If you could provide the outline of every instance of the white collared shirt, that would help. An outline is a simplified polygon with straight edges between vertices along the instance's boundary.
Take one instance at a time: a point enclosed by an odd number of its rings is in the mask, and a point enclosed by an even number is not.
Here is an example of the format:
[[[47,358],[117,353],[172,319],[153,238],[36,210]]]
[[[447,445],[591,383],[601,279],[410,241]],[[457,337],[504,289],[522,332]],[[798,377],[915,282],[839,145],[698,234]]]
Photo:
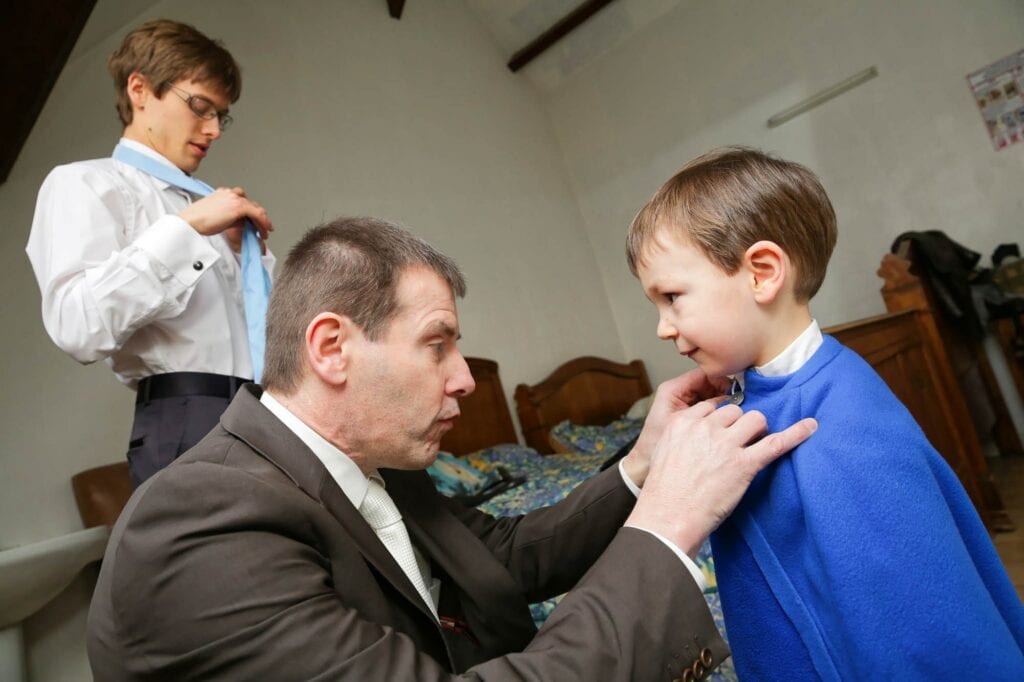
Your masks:
[[[800,369],[814,354],[823,342],[823,336],[819,324],[813,318],[807,328],[779,354],[774,358],[763,365],[754,367],[753,371],[763,376],[785,376],[793,373]],[[735,378],[742,390],[744,383],[743,374],[737,374]]]
[[[269,391],[264,391],[259,401],[305,444],[324,465],[327,470],[356,509],[360,508],[367,491],[368,479],[350,458],[303,422],[273,397]],[[679,557],[703,592],[708,584],[699,567],[673,543],[659,534],[643,528],[638,528],[656,537]],[[413,549],[417,563],[436,607],[439,602],[440,581],[432,578],[429,564],[413,544]],[[640,490],[627,475],[620,461],[619,472],[624,482],[634,495],[640,495]],[[384,483],[377,474],[379,482]]]
[[[338,485],[346,497],[358,511],[361,507],[368,489],[369,479],[347,455],[312,429],[283,405],[268,391],[264,391],[259,401],[306,445],[323,464],[332,478]],[[429,563],[413,543],[413,552],[424,583],[434,604],[435,614],[438,607],[441,586],[439,580],[432,577]],[[386,489],[385,482],[375,470],[370,476]],[[394,552],[389,546],[389,551]]]
[[[105,360],[122,382],[132,387],[144,376],[175,371],[207,372],[249,378],[253,376],[243,307],[239,259],[222,235],[202,236],[176,214],[193,202],[190,194],[122,162],[104,158],[57,166],[47,177],[40,190],[26,250],[41,290],[43,322],[50,336],[61,349],[83,364]],[[143,144],[122,138],[121,144],[170,166],[171,162]],[[274,257],[268,252],[263,264],[272,272]]]
[[[705,577],[699,566],[674,543],[662,535],[652,530],[636,526],[631,526],[637,529],[649,533],[659,540],[675,554],[685,566],[695,581],[702,592],[707,588],[707,582]],[[641,490],[626,473],[622,461],[620,459],[618,469],[623,481],[629,490],[637,497],[641,494]]]
[[[349,457],[303,422],[283,405],[268,391],[263,391],[260,402],[304,443],[322,463],[348,499],[357,510],[361,507],[368,488],[368,479]],[[707,587],[706,580],[698,566],[675,545],[661,535],[647,529],[637,528],[655,536],[677,555],[684,564],[702,591]],[[439,604],[440,581],[432,578],[429,564],[413,543],[416,560],[435,606]],[[626,485],[636,496],[641,491],[626,474],[620,463],[619,472]],[[384,483],[377,474],[378,482]]]

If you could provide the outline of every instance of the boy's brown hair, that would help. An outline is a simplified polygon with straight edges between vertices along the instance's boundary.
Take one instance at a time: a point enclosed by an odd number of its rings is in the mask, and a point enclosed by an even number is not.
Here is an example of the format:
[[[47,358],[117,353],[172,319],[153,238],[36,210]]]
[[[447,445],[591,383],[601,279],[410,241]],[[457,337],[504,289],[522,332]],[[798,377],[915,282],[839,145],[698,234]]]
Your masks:
[[[129,125],[133,117],[132,107],[126,91],[129,76],[135,71],[145,76],[156,97],[161,98],[172,83],[184,79],[194,80],[217,87],[233,103],[238,100],[241,90],[241,68],[220,41],[210,39],[191,25],[165,19],[148,21],[133,30],[124,39],[121,45],[108,59],[108,69],[113,78],[117,97],[117,111],[124,125]]]
[[[727,147],[714,150],[693,160],[662,186],[640,211],[631,223],[627,240],[627,258],[631,270],[636,276],[638,266],[661,230],[672,230],[701,250],[707,258],[727,274],[736,273],[747,249],[757,241],[768,240],[777,243],[791,259],[796,272],[794,291],[797,300],[804,303],[816,294],[825,276],[828,262],[836,241],[837,230],[834,209],[817,177],[803,165],[771,157],[757,150],[739,147]]]

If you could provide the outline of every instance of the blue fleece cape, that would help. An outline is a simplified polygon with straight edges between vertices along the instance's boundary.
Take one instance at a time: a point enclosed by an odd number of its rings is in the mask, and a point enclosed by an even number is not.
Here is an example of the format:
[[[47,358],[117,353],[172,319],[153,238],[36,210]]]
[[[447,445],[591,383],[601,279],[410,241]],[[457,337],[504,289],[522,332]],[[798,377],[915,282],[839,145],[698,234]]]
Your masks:
[[[761,410],[773,432],[811,415],[819,420],[819,429],[809,440],[759,474],[732,515],[711,538],[726,626],[739,679],[761,680],[848,679],[935,680],[951,679],[1024,680],[1024,609],[998,557],[987,532],[959,481],[902,405],[868,364],[829,336],[802,369],[785,377],[766,377],[746,372],[744,410]]]

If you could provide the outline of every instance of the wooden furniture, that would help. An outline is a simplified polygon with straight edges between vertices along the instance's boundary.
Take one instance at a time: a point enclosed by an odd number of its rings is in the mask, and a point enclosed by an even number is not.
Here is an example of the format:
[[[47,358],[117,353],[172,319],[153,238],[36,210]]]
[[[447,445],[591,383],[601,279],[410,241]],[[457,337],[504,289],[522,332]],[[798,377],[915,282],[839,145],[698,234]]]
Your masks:
[[[1009,297],[1017,296],[1016,305],[1010,304],[996,316],[989,315],[989,329],[1001,348],[1018,392],[1024,399],[1024,308],[1024,268],[1024,260],[1016,260],[998,265],[992,273],[992,284]],[[1017,313],[1007,317],[1014,308]]]
[[[643,362],[638,359],[626,364],[590,356],[573,359],[563,364],[542,381],[534,385],[520,384],[515,391],[516,407],[526,444],[542,453],[548,454],[556,451],[547,437],[551,427],[566,419],[580,425],[601,425],[609,423],[625,414],[636,400],[652,393],[651,385]]]
[[[1024,399],[1024,312],[1017,308],[1018,312],[1013,318],[1005,317],[990,320],[990,327],[1002,350],[1019,394]],[[1016,260],[999,266],[993,273],[993,283],[1010,296],[1024,297],[1024,260]]]
[[[948,461],[970,494],[987,526],[994,531],[1012,530],[1014,526],[1007,513],[989,471],[982,445],[982,438],[990,434],[1003,455],[1022,455],[1021,445],[984,352],[979,343],[962,332],[940,312],[931,284],[918,276],[910,248],[904,248],[899,255],[887,253],[878,272],[885,282],[881,291],[887,307],[891,312],[908,311],[915,317],[919,333],[932,359],[929,364],[934,377],[934,395],[925,394],[916,398],[898,394],[904,402],[935,400],[941,408],[937,418],[945,420],[949,433],[946,438],[938,438],[932,433],[937,427],[924,428],[932,442]],[[921,413],[919,406],[910,410],[923,426],[927,417]]]
[[[913,310],[874,317],[840,325],[823,330],[862,356],[877,372],[914,417],[934,447],[942,454],[961,481],[989,530],[1004,529],[1009,520],[1001,506],[992,504],[982,489],[976,458],[981,452],[964,410],[958,388],[948,375],[949,371],[926,332],[918,312]]]
[[[461,415],[454,428],[445,435],[441,442],[441,450],[460,456],[501,443],[519,443],[498,370],[498,363],[488,359],[467,357],[466,361],[476,382],[476,389],[472,394],[459,400]]]
[[[1012,530],[1013,526],[996,492],[959,386],[951,369],[930,310],[910,309],[835,326],[824,330],[865,358],[910,411],[933,445],[947,460],[960,479],[986,525],[992,531]],[[623,364],[592,357],[569,360],[536,385],[518,385],[515,394],[516,406],[527,444],[543,453],[553,453],[554,449],[548,441],[549,429],[565,418],[577,424],[606,424],[623,415],[638,398],[651,394],[651,386],[642,361]]]
[[[105,526],[111,527],[116,521],[121,511],[132,494],[132,488],[127,460],[116,463],[98,467],[83,471],[73,476],[71,482],[74,495],[84,527]]]
[[[992,332],[996,338],[1002,350],[1018,393],[1024,399],[1024,347],[1012,320],[1005,318],[991,321]],[[1020,319],[1019,324],[1024,325],[1024,319]]]

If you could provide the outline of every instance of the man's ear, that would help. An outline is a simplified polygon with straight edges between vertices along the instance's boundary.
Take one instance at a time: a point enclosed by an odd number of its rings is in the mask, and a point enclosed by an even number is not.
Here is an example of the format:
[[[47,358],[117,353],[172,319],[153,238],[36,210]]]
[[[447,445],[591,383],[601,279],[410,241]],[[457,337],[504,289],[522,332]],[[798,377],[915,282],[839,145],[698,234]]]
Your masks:
[[[139,72],[133,71],[129,76],[127,80],[126,90],[129,99],[132,104],[133,110],[140,111],[144,110],[147,102],[149,98],[155,96],[153,91],[149,84],[148,79]]]
[[[750,246],[744,254],[741,267],[749,274],[753,294],[756,302],[760,304],[771,304],[783,289],[790,273],[790,264],[787,254],[773,241],[761,240]]]
[[[361,331],[349,317],[328,312],[322,312],[315,317],[307,327],[305,335],[305,349],[310,371],[325,383],[336,386],[344,384],[347,378],[353,345]]]

